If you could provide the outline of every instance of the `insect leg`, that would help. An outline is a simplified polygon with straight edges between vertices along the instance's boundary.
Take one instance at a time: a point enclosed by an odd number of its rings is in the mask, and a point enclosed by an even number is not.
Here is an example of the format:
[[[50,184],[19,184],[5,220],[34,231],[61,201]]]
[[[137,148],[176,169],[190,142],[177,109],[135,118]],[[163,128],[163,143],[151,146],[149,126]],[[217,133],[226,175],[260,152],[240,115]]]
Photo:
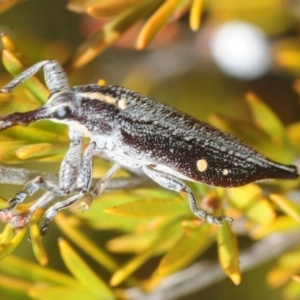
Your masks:
[[[42,189],[50,192],[57,196],[63,196],[73,191],[75,186],[80,167],[81,144],[81,140],[79,134],[70,128],[69,134],[71,142],[70,143],[70,147],[62,163],[60,168],[59,181],[59,186],[56,185],[46,180],[39,176],[34,179],[30,181],[25,185],[24,190],[16,194],[13,198],[8,201],[9,207],[5,209],[11,210],[15,208],[24,201],[26,197],[35,193],[40,189]]]
[[[94,199],[95,198],[100,195],[102,194],[113,175],[117,172],[120,167],[120,165],[119,163],[115,163],[109,170],[105,175],[104,177],[99,180],[89,196],[85,199],[84,200],[80,207],[83,211],[84,211],[88,210],[92,203]]]
[[[30,181],[25,185],[24,190],[18,193],[12,198],[8,201],[9,207],[7,209],[12,210],[18,206],[18,205],[24,201],[27,196],[30,196],[37,192],[40,189],[50,192],[56,196],[62,196],[63,192],[59,189],[59,187],[51,182],[45,180],[40,176],[39,176],[34,179]]]
[[[212,224],[216,224],[217,226],[221,226],[223,221],[227,221],[232,222],[231,218],[225,216],[217,217],[212,216],[208,214],[197,206],[197,201],[195,196],[191,189],[182,181],[171,175],[163,173],[159,171],[153,169],[147,166],[144,166],[143,169],[146,175],[150,177],[154,181],[164,188],[178,192],[183,191],[187,193],[188,198],[191,211],[199,218],[204,221],[206,221]]]
[[[0,90],[1,93],[9,93],[20,84],[32,76],[36,73],[41,69],[44,68],[45,81],[48,88],[51,92],[58,91],[69,90],[69,86],[67,76],[62,68],[56,60],[48,60],[37,63],[24,71],[16,77],[10,82]]]
[[[81,154],[81,140],[80,136],[77,131],[70,126],[69,131],[70,147],[62,162],[60,167],[59,178],[59,188],[66,194],[72,192],[76,185],[77,178],[80,174]]]
[[[78,193],[70,197],[63,201],[57,203],[52,206],[46,211],[45,215],[45,219],[41,225],[41,232],[43,235],[47,231],[49,224],[53,219],[59,211],[71,206],[83,197],[85,193],[89,190],[91,184],[92,178],[92,159],[94,151],[96,148],[96,142],[91,142],[85,151],[80,168],[80,173],[72,178],[67,178],[66,182],[73,184],[73,179],[77,180],[77,187]],[[74,167],[73,163],[76,161],[70,161],[66,160],[68,166]],[[77,157],[76,162],[80,161]],[[78,172],[79,168],[75,171]],[[71,157],[72,159],[75,157]],[[65,169],[62,170],[65,171]]]

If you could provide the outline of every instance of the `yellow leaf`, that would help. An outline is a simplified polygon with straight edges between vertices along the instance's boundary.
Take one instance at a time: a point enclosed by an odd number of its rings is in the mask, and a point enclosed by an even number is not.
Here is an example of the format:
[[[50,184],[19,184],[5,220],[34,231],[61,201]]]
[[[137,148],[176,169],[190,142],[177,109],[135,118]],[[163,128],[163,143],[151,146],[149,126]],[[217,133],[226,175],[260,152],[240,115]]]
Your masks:
[[[67,6],[68,9],[75,12],[80,13],[85,13],[87,8],[88,7],[98,2],[100,0],[83,0],[85,1],[79,0],[69,0]]]
[[[110,285],[113,286],[119,285],[122,282],[134,272],[152,256],[155,251],[155,247],[154,245],[143,252],[137,255],[131,260],[117,270],[113,275],[110,281]]]
[[[115,1],[107,0],[99,0],[94,4],[90,5],[87,9],[87,13],[93,17],[97,18],[101,18],[110,17],[118,14],[129,8],[131,6],[136,4],[140,2],[140,0],[113,0]]]
[[[129,192],[119,191],[115,191],[112,193],[106,193],[102,194],[99,198],[94,200],[91,208],[87,211],[83,213],[78,208],[74,207],[73,212],[75,214],[80,218],[85,220],[91,227],[99,229],[118,229],[124,231],[132,232],[141,222],[140,220],[129,219],[124,217],[112,215],[106,213],[103,211],[107,208],[136,200],[140,198]]]
[[[1,272],[4,272],[14,277],[20,277],[32,281],[38,281],[43,282],[47,284],[53,285],[68,286],[74,288],[78,287],[78,283],[75,279],[70,276],[65,274],[66,273],[59,272],[48,267],[46,268],[39,265],[20,258],[12,255],[9,255],[5,260],[1,262],[0,267]],[[30,270],[30,272],[27,271]]]
[[[5,1],[1,1],[0,4],[0,13],[2,13],[9,9],[15,5],[21,2],[21,0],[7,0]]]
[[[293,72],[298,71],[297,73],[299,73],[300,67],[300,52],[295,50],[286,49],[278,52],[275,57],[277,62],[280,66],[280,67],[294,70],[295,71]]]
[[[136,42],[136,48],[140,50],[145,48],[150,42],[154,37],[156,34],[163,26],[179,4],[180,0],[166,0],[156,11],[149,19],[145,24],[140,32]]]
[[[42,157],[46,157],[65,153],[68,148],[68,144],[60,144],[54,143],[56,144],[46,143],[38,143],[40,144],[35,144],[24,146],[16,150],[16,156],[20,159],[24,160],[30,158]]]
[[[275,160],[279,160],[286,154],[286,149],[279,148],[274,146],[272,139],[262,128],[258,127],[258,125],[235,118],[229,116],[225,116],[220,114],[212,114],[209,116],[209,120],[213,125],[222,130],[230,133],[234,135],[253,147],[258,151],[264,154],[271,159]],[[272,148],[272,151],[269,150]]]
[[[287,142],[285,129],[283,124],[272,110],[260,100],[257,96],[252,93],[248,93],[246,96],[246,99],[251,110],[254,118],[255,123],[273,138],[274,142],[275,142],[280,146],[284,145]]]
[[[174,231],[174,227],[171,226],[163,231],[162,230],[160,235],[158,235],[157,239],[144,251],[136,255],[129,261],[123,266],[118,269],[113,275],[110,281],[111,286],[116,286],[122,282],[129,276],[134,272],[144,263],[152,256],[156,255],[159,245],[169,238],[170,234]]]
[[[101,297],[97,296],[90,292],[84,289],[79,286],[77,288],[55,287],[41,287],[37,286],[30,289],[29,294],[29,296],[33,298],[34,299],[46,300],[50,300],[61,299],[66,300],[85,299],[83,300],[115,299],[115,297],[104,297],[106,296]]]
[[[102,279],[95,274],[85,262],[71,247],[64,239],[59,239],[59,246],[61,255],[66,266],[69,270],[85,288],[90,291],[101,299],[115,299],[115,296],[113,292],[106,284]]]
[[[183,17],[184,16],[189,12],[191,4],[191,0],[180,0],[179,4],[178,5],[175,9],[171,17],[171,22],[176,21]]]
[[[155,270],[156,276],[164,277],[181,269],[185,267],[204,251],[206,250],[208,246],[212,244],[213,238],[211,234],[211,228],[212,228],[210,224],[205,223],[197,227],[190,227],[186,229],[184,235],[180,239],[166,254],[162,259],[156,271]]]
[[[231,205],[243,212],[247,217],[257,223],[262,224],[267,224],[272,223],[276,216],[274,209],[267,199],[263,198],[261,190],[256,184],[248,184],[248,185],[241,187],[230,189],[228,191],[229,198]]]
[[[299,230],[299,223],[297,222],[293,219],[288,216],[284,215],[276,218],[273,222],[269,224],[265,224],[257,227],[252,230],[251,230],[250,234],[251,238],[256,239],[260,239],[274,233],[280,233],[289,232],[297,230]]]
[[[37,223],[45,211],[44,210],[44,209],[39,208],[41,209],[36,210],[33,215],[30,221],[30,226],[29,226],[31,242],[32,242],[32,247],[36,258],[41,265],[44,266],[48,264],[48,259],[44,246],[43,246],[41,238],[42,238],[41,234],[40,229]]]
[[[272,286],[272,288],[276,288],[280,286],[289,281],[294,273],[294,269],[283,268],[281,267],[277,267],[268,273],[267,277],[267,281],[270,286]]]
[[[12,228],[8,223],[4,228],[0,235],[0,251],[3,246],[7,244],[11,241],[15,234],[15,232],[13,228]],[[7,208],[7,203],[6,206]]]
[[[287,127],[287,134],[289,139],[295,148],[299,151],[300,151],[300,122],[297,122],[292,124]]]
[[[300,275],[293,275],[292,278],[295,282],[300,283]]]
[[[117,263],[106,253],[99,246],[95,244],[83,234],[75,227],[69,222],[67,217],[63,213],[59,213],[55,218],[55,221],[62,231],[79,247],[91,257],[101,265],[108,269],[110,271],[115,271],[118,267]]]
[[[96,33],[92,37],[86,41],[80,46],[78,51],[72,59],[67,63],[66,67],[69,71],[75,69],[77,69],[85,65],[99,54],[105,50],[120,38],[125,31],[133,25],[136,21],[140,19],[154,7],[158,1],[160,2],[161,0],[144,0],[136,6],[131,7],[115,17],[110,21],[109,21]]]
[[[280,195],[276,194],[272,194],[269,196],[272,201],[277,204],[280,209],[284,212],[291,217],[300,224],[300,206],[295,203]]]
[[[160,232],[154,231],[149,231],[151,232],[136,233],[125,235],[115,238],[109,240],[107,244],[107,248],[111,251],[119,253],[140,253],[146,250],[154,241],[159,233]]]
[[[15,152],[21,147],[25,145],[25,143],[24,142],[16,141],[9,141],[7,142],[1,142],[0,153],[0,161],[3,162],[7,163],[20,162],[20,160],[16,158]]]
[[[27,63],[26,59],[23,55],[22,53],[14,42],[10,38],[7,34],[3,33],[2,32],[1,37],[3,48],[4,49],[9,50],[13,55],[24,63]]]
[[[191,30],[196,31],[199,29],[201,20],[201,16],[203,8],[204,0],[193,0],[190,12],[190,19],[189,21]]]
[[[9,255],[19,244],[24,237],[25,234],[27,230],[27,226],[24,226],[24,227],[20,229],[10,241],[5,244],[2,244],[0,250],[0,261],[1,261]]]
[[[218,250],[220,263],[222,267],[226,274],[230,277],[234,284],[238,285],[241,280],[241,276],[239,268],[239,255],[238,250],[237,239],[235,235],[232,231],[230,224],[228,222],[224,222],[222,226],[218,228]]]
[[[0,277],[0,289],[3,294],[4,289],[5,290],[8,290],[14,293],[22,293],[15,297],[20,297],[18,298],[13,298],[16,299],[25,299],[26,296],[28,291],[32,286],[32,282],[27,281],[18,279],[13,277],[9,277],[1,274]]]
[[[140,200],[123,204],[118,206],[105,209],[105,212],[117,215],[134,218],[153,218],[162,216],[173,215],[177,215],[184,214],[188,212],[188,207],[186,203],[182,199],[178,198],[172,198],[170,199],[154,199]]]
[[[285,287],[282,294],[282,299],[293,300],[299,300],[300,298],[300,286],[298,282],[290,281]]]
[[[297,250],[293,250],[289,252],[282,255],[278,261],[275,267],[268,273],[267,278],[268,283],[273,287],[277,287],[280,286],[290,280],[293,275],[297,273],[300,269],[300,251],[298,248]]]

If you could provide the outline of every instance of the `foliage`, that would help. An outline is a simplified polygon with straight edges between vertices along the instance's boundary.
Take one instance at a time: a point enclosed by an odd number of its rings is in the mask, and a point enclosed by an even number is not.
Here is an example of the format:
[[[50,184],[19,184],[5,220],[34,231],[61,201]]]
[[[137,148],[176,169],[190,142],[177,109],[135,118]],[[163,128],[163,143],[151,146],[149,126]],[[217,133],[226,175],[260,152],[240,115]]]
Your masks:
[[[101,199],[97,199],[90,210],[83,214],[76,206],[70,209],[71,213],[60,212],[54,221],[67,238],[59,240],[59,250],[63,261],[70,274],[46,268],[11,255],[29,230],[34,254],[38,262],[43,266],[48,263],[47,253],[50,249],[44,249],[37,225],[43,212],[39,210],[25,227],[15,232],[8,224],[0,235],[0,280],[0,290],[11,299],[54,299],[58,297],[68,299],[83,297],[87,299],[115,299],[128,297],[127,288],[137,286],[146,291],[152,291],[168,276],[188,266],[212,245],[217,244],[220,265],[235,285],[241,282],[239,262],[238,238],[234,229],[227,224],[219,228],[206,224],[200,224],[189,210],[183,197],[165,190],[142,187],[128,191],[116,191],[102,195]],[[190,26],[193,31],[199,28],[203,1],[156,0],[140,1],[135,0],[95,1],[72,1],[68,4],[69,9],[87,13],[96,18],[110,17],[98,32],[84,42],[73,57],[65,64],[69,71],[80,68],[114,43],[131,26],[139,20],[147,18],[137,37],[136,47],[143,50],[171,17],[176,20],[189,11]],[[263,185],[253,184],[229,190],[193,185],[205,210],[218,214],[221,212],[234,218],[236,223],[243,224],[244,234],[258,240],[277,233],[299,231],[300,213],[300,204],[289,199],[289,193],[300,187],[298,182],[273,182]],[[241,138],[272,159],[291,164],[299,157],[300,145],[300,122],[285,127],[272,110],[252,92],[246,98],[253,120],[248,122],[219,114],[212,115],[210,120],[212,124]],[[27,128],[15,127],[0,133],[0,162],[4,164],[18,164],[24,162],[59,162],[68,148],[67,130],[64,126],[44,121],[29,125]],[[48,92],[38,77],[32,77],[13,95],[0,94],[0,106],[1,114],[35,109],[47,100]],[[299,276],[300,270],[299,246],[282,255],[266,280],[275,287],[286,283],[285,298],[297,300],[300,296]],[[28,67],[27,59],[7,35],[3,35],[3,64],[10,75],[15,76]],[[277,48],[279,66],[298,72],[286,52],[292,51],[290,44],[284,47],[278,43]],[[108,240],[105,246],[97,244],[84,233],[95,230],[99,235],[105,230],[119,233]],[[149,260],[156,260],[156,266],[152,267],[146,280],[136,274]],[[97,176],[103,176],[107,164],[98,163],[96,167]],[[33,202],[20,205],[17,212],[26,213]],[[98,265],[106,270],[106,277],[96,271]],[[120,253],[128,255],[122,263],[117,260]],[[236,4],[236,14],[243,12],[243,7]],[[214,0],[206,8],[214,13]],[[281,10],[280,1],[276,5],[276,9]],[[94,262],[88,264],[85,256]],[[2,200],[1,207],[5,207],[6,201]],[[18,1],[7,1],[12,5]],[[74,247],[66,241],[71,241]],[[271,190],[271,194],[264,191]]]

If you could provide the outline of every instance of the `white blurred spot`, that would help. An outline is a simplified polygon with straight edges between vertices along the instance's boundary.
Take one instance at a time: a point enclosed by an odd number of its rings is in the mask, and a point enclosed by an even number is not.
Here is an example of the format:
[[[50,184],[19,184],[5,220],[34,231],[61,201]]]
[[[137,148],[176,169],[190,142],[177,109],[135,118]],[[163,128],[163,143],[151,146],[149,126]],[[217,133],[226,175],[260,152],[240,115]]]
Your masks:
[[[231,21],[219,27],[216,31],[211,42],[212,55],[217,65],[226,73],[234,77],[245,79],[254,79],[266,73],[270,67],[271,63],[268,40],[262,31],[255,26],[245,22],[237,21]]]

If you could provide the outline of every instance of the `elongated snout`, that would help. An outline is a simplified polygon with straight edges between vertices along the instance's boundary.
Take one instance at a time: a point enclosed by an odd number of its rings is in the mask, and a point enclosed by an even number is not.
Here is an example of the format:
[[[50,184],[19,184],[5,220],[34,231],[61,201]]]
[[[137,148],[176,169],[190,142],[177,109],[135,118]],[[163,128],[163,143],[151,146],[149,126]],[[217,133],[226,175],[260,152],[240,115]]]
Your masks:
[[[17,125],[26,126],[30,123],[39,120],[52,118],[51,117],[52,110],[51,112],[48,107],[42,107],[41,108],[31,111],[23,113],[15,113],[1,117],[0,118],[0,131],[4,130],[6,129]]]

